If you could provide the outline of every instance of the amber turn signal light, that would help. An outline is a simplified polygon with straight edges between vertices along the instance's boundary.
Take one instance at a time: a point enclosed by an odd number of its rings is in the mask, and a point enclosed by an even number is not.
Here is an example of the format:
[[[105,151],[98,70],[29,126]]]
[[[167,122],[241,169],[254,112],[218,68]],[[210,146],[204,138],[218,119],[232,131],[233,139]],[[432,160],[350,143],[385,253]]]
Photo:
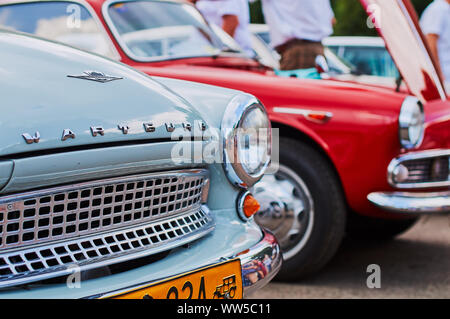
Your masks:
[[[260,204],[259,203],[253,196],[250,192],[244,192],[239,199],[238,210],[242,218],[247,219],[248,219],[252,216],[257,212],[258,212],[260,208]]]
[[[329,121],[331,119],[332,115],[331,113],[327,112],[315,112],[311,111],[306,115],[306,119],[307,119],[313,122],[320,123],[325,123]]]

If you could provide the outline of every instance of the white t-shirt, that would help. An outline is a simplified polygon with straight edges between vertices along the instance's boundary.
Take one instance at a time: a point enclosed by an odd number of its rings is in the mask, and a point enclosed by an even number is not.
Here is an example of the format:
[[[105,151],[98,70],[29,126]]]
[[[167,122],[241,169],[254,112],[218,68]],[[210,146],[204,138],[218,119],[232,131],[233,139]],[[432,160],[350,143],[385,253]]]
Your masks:
[[[196,6],[208,22],[215,24],[221,28],[223,24],[223,15],[236,15],[238,18],[239,24],[234,33],[234,39],[249,56],[253,56],[252,44],[251,40],[249,27],[250,19],[249,7],[248,0],[200,0],[196,2]]]
[[[271,44],[274,48],[287,42],[292,39],[298,39],[314,41],[321,41],[326,37],[332,34],[333,30],[332,25],[332,20],[334,16],[329,0],[262,0],[263,10],[266,22],[269,26],[271,39]]]
[[[446,82],[450,82],[450,4],[445,0],[434,0],[426,9],[422,15],[420,22],[422,30],[426,34],[435,34],[439,35],[438,44],[438,54],[440,63]]]

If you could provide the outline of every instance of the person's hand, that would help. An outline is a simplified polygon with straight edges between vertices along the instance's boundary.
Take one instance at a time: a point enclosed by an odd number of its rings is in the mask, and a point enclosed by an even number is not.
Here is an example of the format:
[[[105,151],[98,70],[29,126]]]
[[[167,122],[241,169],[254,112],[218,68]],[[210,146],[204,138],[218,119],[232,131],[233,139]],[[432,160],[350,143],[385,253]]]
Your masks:
[[[224,15],[223,17],[222,15],[223,22],[222,29],[232,37],[234,37],[234,34],[239,24],[239,18],[235,15]]]
[[[426,40],[428,44],[429,48],[431,52],[431,55],[436,65],[437,72],[440,78],[444,80],[444,75],[441,66],[440,59],[439,61],[438,47],[439,35],[430,33],[425,35]]]

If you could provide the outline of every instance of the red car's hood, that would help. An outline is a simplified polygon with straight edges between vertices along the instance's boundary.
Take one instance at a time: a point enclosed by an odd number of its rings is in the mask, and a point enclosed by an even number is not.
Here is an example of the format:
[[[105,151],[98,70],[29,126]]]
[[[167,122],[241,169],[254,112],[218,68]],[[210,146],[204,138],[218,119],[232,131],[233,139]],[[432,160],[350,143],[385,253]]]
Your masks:
[[[428,101],[439,99],[446,100],[446,94],[443,82],[439,77],[427,46],[424,40],[425,39],[419,25],[417,15],[412,5],[410,0],[360,0],[372,21],[379,32],[386,42],[386,46],[397,66],[410,91],[424,103]]]
[[[396,92],[390,88],[331,80],[316,80],[278,77],[272,72],[263,73],[232,68],[219,68],[214,73],[210,65],[202,66],[187,64],[176,64],[156,67],[148,65],[135,65],[139,70],[152,76],[166,77],[214,85],[232,89],[245,91],[258,97],[269,110],[272,106],[289,105],[301,105],[305,107],[311,107],[316,106],[323,109],[330,105],[335,105],[339,102],[346,106],[352,105],[356,108],[369,107],[368,104],[379,109],[387,109],[394,112],[398,115],[401,103],[406,94]]]

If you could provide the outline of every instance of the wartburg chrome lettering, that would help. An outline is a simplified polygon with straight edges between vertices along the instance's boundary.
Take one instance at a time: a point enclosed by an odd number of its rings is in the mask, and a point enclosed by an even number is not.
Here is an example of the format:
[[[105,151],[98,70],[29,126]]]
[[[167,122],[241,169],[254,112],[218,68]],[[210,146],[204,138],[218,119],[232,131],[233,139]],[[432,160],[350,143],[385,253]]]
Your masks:
[[[90,127],[91,131],[92,134],[94,138],[95,137],[99,134],[102,136],[104,136],[104,131],[103,127],[99,126],[92,126]]]
[[[206,124],[203,122],[199,122],[199,128],[203,131],[207,130],[206,129]]]
[[[75,139],[75,134],[72,130],[68,129],[64,129],[63,132],[61,140],[64,141],[70,138]]]
[[[31,136],[31,135],[27,133],[23,133],[22,135],[25,140],[27,144],[38,143],[40,139],[40,133],[37,131],[36,131],[34,136]]]
[[[146,132],[155,132],[156,129],[152,123],[144,123],[143,125]]]
[[[191,131],[192,129],[192,125],[189,123],[184,123],[182,124],[184,129],[187,131]]]
[[[175,125],[174,127],[173,123],[166,123],[165,126],[166,126],[166,130],[169,132],[173,132],[175,129]]]
[[[22,136],[28,145],[29,144],[38,143],[40,140],[40,134],[37,130],[33,136],[28,133],[23,133]],[[105,134],[105,130],[103,126],[91,126],[90,129],[92,136],[95,137],[99,135],[104,136]],[[75,139],[76,135],[72,130],[67,128],[63,130],[61,140],[65,141],[70,138]],[[156,128],[154,124],[150,122],[146,122],[148,123],[143,123],[143,125],[145,132],[151,133],[156,131]],[[167,132],[175,132],[175,128],[179,125],[172,122],[165,123],[165,125]],[[185,131],[192,132],[194,126],[195,125],[187,122],[184,122],[180,124]],[[117,129],[121,131],[125,135],[129,133],[130,127],[124,124],[118,124]],[[200,121],[197,126],[202,130],[200,131],[205,131],[207,127],[205,123]]]
[[[122,131],[124,135],[125,134],[128,134],[129,128],[129,126],[125,125],[118,125],[118,129]]]
[[[67,75],[67,77],[94,81],[103,83],[110,82],[116,80],[120,80],[124,78],[120,77],[110,76],[104,74],[104,73],[96,71],[84,71],[82,75]]]

